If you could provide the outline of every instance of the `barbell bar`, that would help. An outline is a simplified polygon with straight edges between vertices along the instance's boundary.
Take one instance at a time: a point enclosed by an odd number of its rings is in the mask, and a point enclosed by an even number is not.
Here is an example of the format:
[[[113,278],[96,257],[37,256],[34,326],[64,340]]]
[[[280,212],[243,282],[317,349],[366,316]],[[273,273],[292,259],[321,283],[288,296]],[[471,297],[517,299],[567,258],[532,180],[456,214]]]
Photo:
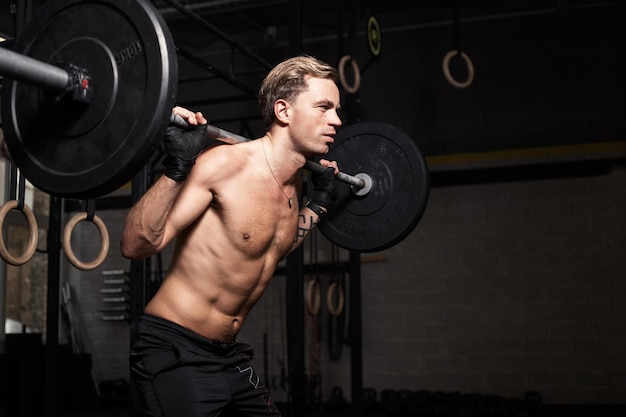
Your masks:
[[[23,81],[50,91],[62,92],[71,87],[71,77],[68,71],[56,66],[42,62],[4,48],[0,56],[0,66],[3,75],[14,80]]]

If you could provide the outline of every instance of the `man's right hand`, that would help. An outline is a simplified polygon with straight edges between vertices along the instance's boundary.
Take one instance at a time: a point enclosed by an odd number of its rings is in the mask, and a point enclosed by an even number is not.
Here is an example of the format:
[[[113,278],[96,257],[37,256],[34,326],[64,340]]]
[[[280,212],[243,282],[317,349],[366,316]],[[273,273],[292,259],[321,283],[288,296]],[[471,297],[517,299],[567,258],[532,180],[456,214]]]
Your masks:
[[[189,131],[176,127],[171,126],[167,128],[164,139],[165,148],[167,155],[164,161],[165,171],[166,176],[176,181],[184,181],[187,177],[193,166],[198,155],[207,147],[209,142],[207,134],[207,124],[192,125]]]

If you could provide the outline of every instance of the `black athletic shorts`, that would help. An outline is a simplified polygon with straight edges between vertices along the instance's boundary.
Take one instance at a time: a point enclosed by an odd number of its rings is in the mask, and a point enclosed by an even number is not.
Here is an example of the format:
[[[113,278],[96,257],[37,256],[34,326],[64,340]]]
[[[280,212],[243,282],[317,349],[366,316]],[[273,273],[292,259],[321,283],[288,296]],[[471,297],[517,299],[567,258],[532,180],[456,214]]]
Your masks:
[[[236,342],[225,344],[209,340],[190,330],[169,321],[150,315],[144,315],[137,324],[134,331],[130,356],[130,371],[134,391],[141,398],[145,416],[156,417],[265,416],[280,416],[280,412],[271,397],[268,390],[250,363],[253,357],[252,346]]]

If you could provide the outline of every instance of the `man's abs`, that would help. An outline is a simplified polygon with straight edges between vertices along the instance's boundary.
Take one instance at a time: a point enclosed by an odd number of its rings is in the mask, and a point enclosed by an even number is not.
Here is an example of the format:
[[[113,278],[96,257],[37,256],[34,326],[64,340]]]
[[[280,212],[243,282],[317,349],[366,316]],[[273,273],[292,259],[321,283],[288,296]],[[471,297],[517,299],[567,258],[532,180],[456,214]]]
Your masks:
[[[168,320],[191,330],[209,339],[225,343],[233,341],[238,333],[249,309],[245,305],[237,306],[241,301],[230,299],[232,297],[222,295],[215,297],[195,291],[177,281],[175,277],[168,277],[163,283],[160,288],[144,309],[146,313]]]
[[[240,330],[248,313],[261,296],[273,274],[273,269],[249,265],[244,269],[246,273],[232,273],[226,276],[215,272],[202,274],[198,271],[194,273],[184,273],[177,275],[178,270],[176,264],[170,265],[170,272],[155,295],[145,308],[146,313],[171,321],[189,329],[209,339],[227,343],[233,341]]]

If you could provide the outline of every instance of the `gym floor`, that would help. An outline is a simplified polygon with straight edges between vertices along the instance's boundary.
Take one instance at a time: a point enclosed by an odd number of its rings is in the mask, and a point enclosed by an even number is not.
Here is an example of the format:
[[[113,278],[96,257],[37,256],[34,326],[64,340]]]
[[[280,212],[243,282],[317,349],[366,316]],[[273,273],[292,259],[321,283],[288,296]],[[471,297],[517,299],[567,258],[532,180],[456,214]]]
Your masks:
[[[380,412],[365,413],[366,416],[375,417],[385,417],[389,416],[404,417],[416,416],[433,417],[454,417],[457,415],[460,417],[480,417],[484,416],[493,417],[530,417],[534,416],[539,417],[621,417],[626,416],[626,404],[622,405],[553,405],[555,406],[544,405],[538,412],[530,414],[523,413],[511,414],[503,413],[493,414],[489,413],[485,414],[459,413],[424,413],[420,414],[402,413],[392,414]],[[129,413],[125,407],[108,406],[92,410],[88,412],[84,411],[60,415],[59,417],[128,417]],[[348,410],[342,413],[320,410],[308,410],[305,417],[353,417]]]

